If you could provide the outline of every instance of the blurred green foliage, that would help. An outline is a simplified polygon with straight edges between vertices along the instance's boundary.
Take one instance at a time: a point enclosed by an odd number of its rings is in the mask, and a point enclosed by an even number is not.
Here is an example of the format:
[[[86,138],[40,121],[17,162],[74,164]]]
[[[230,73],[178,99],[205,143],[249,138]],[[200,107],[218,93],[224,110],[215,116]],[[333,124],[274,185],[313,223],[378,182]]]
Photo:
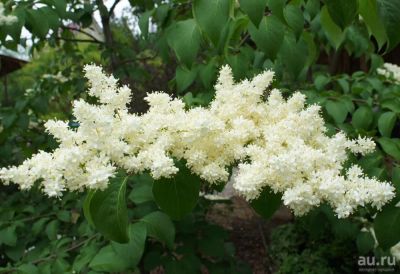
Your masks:
[[[321,234],[315,235],[311,233],[299,222],[294,224],[288,224],[280,226],[273,231],[271,236],[270,251],[272,258],[278,269],[277,273],[283,274],[290,273],[308,273],[313,274],[322,273],[326,274],[353,273],[357,273],[357,261],[355,257],[357,250],[354,242],[347,239],[338,237],[329,229],[323,230]]]

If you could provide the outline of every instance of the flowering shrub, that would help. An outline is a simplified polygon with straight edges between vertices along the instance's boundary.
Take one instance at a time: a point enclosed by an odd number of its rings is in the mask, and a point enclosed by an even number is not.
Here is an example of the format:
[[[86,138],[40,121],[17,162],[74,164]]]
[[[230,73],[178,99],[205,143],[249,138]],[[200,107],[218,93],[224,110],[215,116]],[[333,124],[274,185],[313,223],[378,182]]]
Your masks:
[[[60,196],[63,190],[107,189],[109,179],[115,176],[117,169],[123,169],[130,173],[139,173],[149,170],[154,179],[174,176],[179,170],[174,163],[174,159],[184,159],[188,168],[209,183],[225,182],[229,179],[228,167],[238,162],[238,171],[234,178],[234,188],[248,200],[256,199],[264,187],[269,187],[275,192],[283,192],[283,202],[298,215],[302,215],[323,202],[328,202],[340,218],[347,217],[356,207],[371,204],[379,209],[394,196],[394,188],[388,183],[366,177],[357,165],[343,171],[343,164],[346,160],[348,151],[363,154],[373,151],[375,144],[371,139],[363,138],[348,140],[342,132],[331,137],[327,137],[323,119],[319,114],[320,108],[315,105],[304,108],[305,97],[298,92],[286,101],[277,89],[271,91],[265,102],[262,98],[265,88],[269,86],[273,78],[273,72],[267,71],[249,80],[235,84],[229,67],[222,67],[216,87],[216,97],[207,108],[197,107],[186,110],[183,102],[160,92],[150,93],[146,98],[150,106],[149,111],[142,115],[129,114],[126,107],[130,97],[130,90],[127,86],[117,87],[117,79],[104,75],[100,67],[91,65],[84,68],[90,84],[89,94],[98,99],[99,105],[90,104],[82,100],[75,101],[73,112],[80,126],[76,129],[69,128],[66,122],[50,120],[46,124],[47,130],[59,140],[61,146],[50,153],[40,152],[24,162],[21,166],[1,169],[0,178],[7,183],[13,181],[22,189],[28,189],[39,179],[45,193],[50,196]]]
[[[334,132],[338,128],[344,130],[348,136],[356,137],[360,134],[364,136],[373,136],[379,145],[374,153],[360,157],[353,157],[349,162],[359,164],[367,175],[382,180],[390,180],[398,190],[400,170],[398,164],[400,156],[398,133],[398,123],[399,103],[398,99],[400,88],[395,72],[400,68],[396,65],[382,62],[378,70],[368,73],[357,71],[351,75],[345,74],[333,76],[321,73],[315,75],[314,83],[305,88],[304,92],[307,96],[309,103],[317,102],[323,106],[325,121],[330,133]],[[400,239],[397,234],[399,222],[398,214],[399,210],[398,203],[399,199],[396,197],[384,207],[382,211],[378,212],[371,210],[368,206],[360,210],[350,218],[343,220],[337,220],[325,210],[320,207],[307,215],[304,224],[308,224],[310,232],[321,231],[324,223],[327,231],[332,228],[339,232],[349,234],[352,242],[357,243],[358,253],[363,254],[370,254],[374,251],[375,256],[391,256],[389,248],[393,256],[397,256],[397,244]],[[380,71],[386,68],[390,68],[387,74],[382,75]],[[334,239],[338,238],[335,232]]]

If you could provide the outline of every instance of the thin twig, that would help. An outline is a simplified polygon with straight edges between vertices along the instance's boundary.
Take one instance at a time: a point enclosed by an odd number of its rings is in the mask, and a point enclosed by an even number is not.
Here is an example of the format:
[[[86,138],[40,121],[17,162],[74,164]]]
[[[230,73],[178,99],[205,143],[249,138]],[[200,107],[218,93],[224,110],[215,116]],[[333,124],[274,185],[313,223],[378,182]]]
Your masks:
[[[241,47],[244,42],[246,42],[246,41],[250,36],[249,32],[248,34],[247,32],[246,34],[243,38],[239,43],[239,46],[237,47]]]
[[[88,43],[93,43],[102,44],[104,43],[96,40],[80,39],[74,39],[58,37],[55,37],[55,39],[69,42],[73,42]]]
[[[120,1],[121,0],[116,0],[111,7],[109,11],[109,16],[111,16],[112,15],[115,8]]]
[[[110,15],[108,10],[103,1],[104,0],[96,0],[96,3],[100,14],[102,26],[105,41],[104,44],[106,48],[106,49],[110,51],[110,54],[111,68],[114,73],[117,69],[118,65],[118,59],[119,59],[115,51],[113,35],[110,24]]]
[[[149,60],[151,60],[157,57],[156,53],[155,55],[151,56],[141,57],[134,58],[132,59],[122,60],[119,64],[119,65],[132,63],[137,61],[141,61],[141,62]]]
[[[96,38],[96,37],[89,33],[81,29],[69,26],[62,26],[63,29],[66,29],[79,32],[91,38],[95,41],[99,42],[100,43],[104,43]]]
[[[259,231],[262,241],[265,250],[265,254],[268,261],[267,263],[267,267],[269,268],[270,273],[273,273],[273,270],[271,266],[272,259],[269,254],[269,251],[267,243],[265,238],[264,231],[262,228],[261,220],[258,224],[258,227]]]
[[[25,218],[9,221],[4,222],[0,222],[0,224],[8,224],[18,222],[23,222],[30,221],[41,218],[51,216],[56,214],[54,213],[50,213],[46,214],[35,216]]]
[[[74,245],[73,245],[65,250],[64,251],[64,252],[68,252],[73,250],[81,246],[95,238],[100,234],[96,233],[90,237]],[[42,262],[51,260],[55,258],[57,258],[57,254],[52,254],[52,255],[42,258],[40,258],[31,262],[31,264],[38,264]]]
[[[361,103],[368,103],[368,101],[364,99],[353,98],[349,98],[351,101]],[[334,100],[341,100],[339,99],[336,97],[329,96],[331,97],[327,97],[327,99]],[[378,105],[380,104],[374,101],[372,102],[374,105]]]

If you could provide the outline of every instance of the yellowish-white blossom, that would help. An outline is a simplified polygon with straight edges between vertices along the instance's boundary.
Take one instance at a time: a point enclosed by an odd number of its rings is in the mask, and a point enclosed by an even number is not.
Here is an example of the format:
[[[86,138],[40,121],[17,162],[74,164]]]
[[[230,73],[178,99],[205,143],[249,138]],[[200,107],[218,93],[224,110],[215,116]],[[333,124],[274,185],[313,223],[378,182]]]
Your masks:
[[[400,84],[400,66],[394,64],[388,63],[384,63],[383,67],[377,69],[378,74],[385,76],[388,79],[392,81],[397,84]]]
[[[104,189],[119,168],[132,173],[149,171],[155,179],[174,176],[178,171],[173,159],[184,159],[191,171],[210,183],[227,182],[229,178],[228,168],[233,165],[238,167],[233,176],[233,188],[248,200],[256,199],[266,187],[283,194],[283,202],[298,215],[303,215],[313,208],[325,202],[331,205],[339,217],[346,217],[358,207],[370,204],[379,209],[394,196],[394,187],[389,183],[366,177],[358,166],[353,166],[345,171],[343,167],[349,152],[364,154],[373,151],[375,144],[371,139],[365,138],[350,141],[341,131],[332,137],[327,136],[319,105],[305,106],[305,96],[297,92],[286,100],[277,89],[271,90],[264,101],[265,92],[274,78],[273,72],[266,71],[250,80],[234,83],[230,67],[222,67],[216,86],[215,98],[208,107],[199,107],[187,109],[182,101],[161,92],[154,92],[147,95],[146,99],[150,107],[146,113],[139,115],[129,113],[127,107],[130,97],[130,90],[125,86],[119,87],[115,77],[104,75],[100,67],[89,65],[84,68],[90,85],[88,93],[98,99],[98,104],[91,104],[83,100],[76,100],[73,105],[73,113],[79,125],[75,130],[62,121],[49,121],[45,124],[47,131],[59,141],[60,146],[51,153],[40,152],[17,167],[4,168],[0,170],[0,177],[5,183],[14,182],[22,189],[29,189],[38,180],[45,193],[51,196],[60,196],[64,190]]]

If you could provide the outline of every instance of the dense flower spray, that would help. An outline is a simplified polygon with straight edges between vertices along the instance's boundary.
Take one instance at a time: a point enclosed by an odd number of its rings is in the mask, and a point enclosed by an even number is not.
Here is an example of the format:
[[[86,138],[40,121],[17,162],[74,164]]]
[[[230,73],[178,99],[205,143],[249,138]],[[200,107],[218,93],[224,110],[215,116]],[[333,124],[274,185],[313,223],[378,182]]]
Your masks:
[[[319,105],[305,106],[305,96],[297,92],[286,101],[278,90],[273,89],[264,101],[265,91],[273,79],[273,72],[266,71],[250,80],[234,83],[230,67],[222,67],[216,87],[215,98],[208,107],[198,107],[187,110],[183,102],[164,93],[156,92],[148,94],[146,99],[150,106],[148,112],[142,115],[129,114],[127,107],[131,92],[127,86],[119,87],[115,78],[105,75],[100,67],[89,65],[84,69],[90,85],[88,94],[98,99],[98,105],[90,104],[81,99],[73,103],[73,113],[79,125],[77,129],[70,128],[66,122],[50,120],[44,126],[60,142],[60,146],[51,153],[41,151],[17,167],[4,168],[0,170],[0,177],[5,183],[14,182],[22,189],[29,189],[38,180],[48,196],[60,196],[64,190],[104,189],[119,167],[133,174],[148,170],[155,179],[174,176],[179,170],[174,164],[174,159],[184,159],[191,171],[209,183],[226,182],[229,178],[228,166],[237,165],[233,180],[235,190],[248,200],[255,199],[266,186],[283,194],[283,202],[299,216],[324,202],[330,203],[339,217],[346,217],[358,207],[367,204],[380,208],[394,196],[394,189],[391,184],[366,177],[357,165],[344,170],[343,166],[349,152],[364,154],[374,150],[375,144],[371,139],[363,138],[349,141],[341,131],[332,137],[327,137]]]

